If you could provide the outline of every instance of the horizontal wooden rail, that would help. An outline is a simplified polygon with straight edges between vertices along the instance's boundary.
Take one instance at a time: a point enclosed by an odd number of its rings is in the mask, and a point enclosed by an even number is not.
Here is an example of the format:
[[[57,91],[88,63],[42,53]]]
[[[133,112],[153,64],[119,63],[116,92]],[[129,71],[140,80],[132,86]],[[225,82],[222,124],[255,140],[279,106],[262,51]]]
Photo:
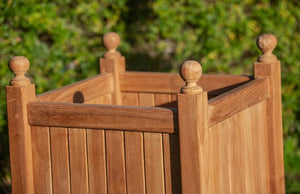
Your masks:
[[[142,72],[125,72],[120,74],[120,85],[121,91],[132,92],[144,92],[167,93],[176,93],[180,92],[181,87],[185,85],[184,81],[183,81],[178,73],[164,73]],[[204,73],[198,83],[205,91],[214,91],[229,87],[234,85],[243,83],[250,80],[250,77],[246,76],[217,75],[205,75]],[[221,91],[219,92],[225,92]]]
[[[245,84],[216,97],[209,100],[208,112],[209,116],[209,125],[210,127],[230,117],[239,112],[260,102],[265,100],[270,97],[269,80],[267,79],[258,79],[249,82]]]
[[[64,103],[38,102],[32,102],[28,104],[28,116],[29,124],[33,126],[47,126],[71,128],[84,128],[107,129],[152,132],[174,133],[174,128],[177,127],[177,112],[175,109],[156,107],[141,107],[127,106],[105,105],[78,104]]]
[[[37,96],[37,101],[58,102],[74,102],[74,95],[78,94],[81,95],[81,98],[84,98],[84,101],[88,101],[92,100],[97,97],[113,92],[113,77],[111,73],[104,73],[106,74],[101,74],[88,79],[83,80],[63,87],[58,89],[46,92],[41,94]]]

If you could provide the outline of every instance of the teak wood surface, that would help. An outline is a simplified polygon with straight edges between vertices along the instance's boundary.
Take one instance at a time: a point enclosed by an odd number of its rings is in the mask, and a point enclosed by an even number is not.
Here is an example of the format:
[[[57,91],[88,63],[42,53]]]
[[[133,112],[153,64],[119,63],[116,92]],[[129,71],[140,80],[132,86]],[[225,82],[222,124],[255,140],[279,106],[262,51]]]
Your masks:
[[[24,57],[18,56],[11,59],[9,65],[14,75],[6,89],[10,147],[12,193],[178,193],[285,193],[284,180],[280,82],[280,63],[272,53],[277,41],[275,36],[268,34],[261,35],[256,42],[262,52],[254,66],[254,76],[213,75],[203,74],[199,62],[188,60],[180,66],[180,74],[170,73],[129,72],[125,70],[125,58],[116,50],[120,42],[119,36],[115,33],[107,33],[102,40],[108,50],[100,60],[100,75],[39,95],[35,95],[35,87],[25,75],[29,67],[29,61]]]

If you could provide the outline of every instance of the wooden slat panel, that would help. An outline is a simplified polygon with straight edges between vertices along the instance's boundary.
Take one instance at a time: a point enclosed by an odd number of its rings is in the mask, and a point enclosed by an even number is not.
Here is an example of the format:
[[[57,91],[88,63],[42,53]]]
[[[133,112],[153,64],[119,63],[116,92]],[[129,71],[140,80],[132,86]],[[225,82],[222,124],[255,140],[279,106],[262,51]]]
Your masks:
[[[69,131],[69,141],[70,163],[70,171],[71,189],[71,193],[88,193],[88,176],[87,163],[86,142],[86,134],[85,129],[80,129],[70,128]]]
[[[79,92],[83,95],[84,101],[90,101],[99,96],[106,95],[104,94],[111,93],[113,90],[113,78],[111,73],[107,73],[105,74],[101,74],[91,78],[83,80],[55,90],[43,93],[37,96],[37,100],[39,101],[58,102],[67,102],[71,103],[74,102],[74,94],[78,92]]]
[[[106,166],[105,142],[105,139],[104,130],[99,130],[87,129],[87,145],[88,159],[89,191],[91,193],[107,193],[107,185]]]
[[[163,153],[162,134],[146,133],[144,133],[144,140],[145,162],[146,184],[146,189],[147,193],[165,193],[164,175],[163,158]],[[140,106],[154,106],[155,104],[154,99],[154,95],[152,94],[148,94],[140,93],[139,96],[139,100]]]
[[[185,85],[184,81],[180,77],[178,73],[164,73],[142,72],[125,72],[120,74],[120,85],[121,91],[133,92],[168,93],[176,93],[180,92],[181,87]],[[220,89],[242,83],[250,80],[249,76],[243,76],[221,75],[202,75],[202,76],[198,83],[205,91],[212,91]]]
[[[123,130],[136,130],[156,132],[160,132],[173,133],[174,129],[174,120],[176,120],[176,114],[174,109],[154,107],[143,107],[125,106],[103,105],[78,104],[62,103],[37,102],[28,103],[29,118],[29,122],[31,125],[44,126],[66,127],[87,128],[95,128]]]
[[[258,79],[238,87],[215,98],[209,100],[209,108],[208,112],[209,116],[209,126],[212,126],[223,120],[245,109],[266,99],[270,97],[269,88],[269,83],[267,79]]]
[[[209,167],[209,180],[208,193],[269,193],[267,155],[266,111],[265,100],[225,120],[210,128],[209,139],[210,143],[204,146],[203,149],[208,149],[207,161],[205,165]]]
[[[126,193],[126,187],[125,166],[124,145],[124,137],[123,132],[117,131],[109,131],[107,130],[105,136],[106,134],[106,142],[107,164],[107,175],[108,193]]]
[[[52,171],[53,189],[53,193],[70,193],[70,180],[69,163],[68,136],[68,132],[67,128],[58,128],[52,127],[51,129],[50,127],[51,143],[51,151]]]
[[[50,149],[50,145],[49,128],[47,127],[32,127],[31,131],[32,147],[33,165],[34,185],[34,189],[35,193],[52,193],[52,185],[51,168]]]
[[[125,142],[126,164],[126,170],[127,188],[127,192],[130,193],[145,193],[145,180],[144,157],[143,134],[144,133],[138,132],[125,132]],[[128,105],[137,106],[138,104],[138,94],[136,93],[122,93],[122,101],[123,105]]]

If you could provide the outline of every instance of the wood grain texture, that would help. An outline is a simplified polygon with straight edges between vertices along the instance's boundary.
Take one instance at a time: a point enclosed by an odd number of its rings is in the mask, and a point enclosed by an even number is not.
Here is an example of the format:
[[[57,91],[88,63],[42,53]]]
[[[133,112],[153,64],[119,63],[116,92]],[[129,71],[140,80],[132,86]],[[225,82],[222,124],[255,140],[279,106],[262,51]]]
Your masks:
[[[208,113],[207,92],[202,92],[198,94],[178,94],[178,110],[179,132],[180,154],[181,173],[182,189],[182,193],[212,193],[208,188],[208,175],[207,170],[210,168],[204,165],[207,160],[207,150],[203,147],[208,144]]]
[[[37,100],[39,101],[54,102],[66,102],[73,103],[74,101],[74,95],[79,92],[83,95],[84,101],[90,101],[94,99],[99,96],[105,95],[105,94],[113,92],[113,76],[110,72],[105,74],[97,75],[97,76],[84,80],[75,83],[55,90],[43,93],[37,96]]]
[[[268,156],[267,141],[267,135],[266,120],[267,116],[266,107],[266,102],[263,101],[238,113],[231,117],[209,128],[209,137],[208,144],[203,145],[203,149],[207,149],[207,159],[204,167],[208,166],[208,171],[209,181],[207,193],[270,193],[268,179],[269,175],[268,170],[268,161],[266,157]]]
[[[7,86],[6,89],[7,109],[7,113],[9,134],[10,158],[11,177],[12,183],[12,193],[34,193],[33,176],[32,158],[31,135],[31,128],[28,124],[27,103],[35,99],[35,86],[32,84],[28,86],[20,87]]]
[[[229,158],[230,188],[230,192],[233,193],[244,193],[246,192],[245,183],[245,175],[243,171],[244,171],[245,167],[245,161],[242,155],[245,150],[243,146],[243,143],[241,138],[242,130],[243,129],[240,123],[241,121],[241,123],[245,122],[245,120],[243,116],[243,112],[241,114],[234,116],[228,124],[228,128],[232,129],[228,137],[229,147],[229,153],[228,151]]]
[[[144,133],[145,158],[146,180],[146,187],[147,193],[165,193],[164,172],[164,163],[163,154],[162,135],[160,134],[156,134]]]
[[[52,193],[52,171],[51,167],[50,148],[50,140],[49,127],[32,127],[31,131],[32,147],[32,158],[34,181],[34,189],[35,193]]]
[[[124,132],[125,138],[125,140],[126,174],[127,192],[130,193],[141,193],[141,194],[146,192],[145,187],[145,179],[144,156],[144,148],[143,133],[141,132]],[[136,93],[122,93],[122,101],[123,105],[127,105],[136,106],[138,105],[138,94]]]
[[[252,81],[245,84],[236,88],[217,97],[213,98],[209,100],[209,108],[208,112],[209,116],[209,126],[212,126],[247,108],[262,101],[267,99],[270,95],[269,91],[269,83],[267,79],[258,79],[253,81]]]
[[[83,127],[90,128],[123,130],[142,131],[160,132],[173,133],[174,129],[174,121],[176,118],[175,110],[170,108],[148,107],[121,106],[107,105],[93,105],[61,103],[39,102],[33,102],[28,104],[29,118],[30,125],[63,127],[77,127],[81,128]]]
[[[106,164],[105,141],[105,134],[104,130],[101,130],[87,129],[87,146],[88,164],[89,186],[89,193],[107,193],[107,185]]]
[[[180,88],[185,84],[178,73],[164,73],[142,72],[124,72],[120,74],[120,87],[121,91],[133,92],[168,93],[176,93],[180,92]],[[215,91],[227,87],[245,82],[250,80],[250,77],[246,76],[219,75],[206,75],[204,74],[198,82],[198,86],[199,85],[206,91]]]
[[[91,100],[90,104],[101,104],[112,105],[112,94],[110,93],[105,95],[95,98],[92,102]]]
[[[177,130],[175,133],[169,134],[163,134],[163,149],[164,155],[163,153],[164,161],[164,171],[165,185],[165,189],[166,193],[180,193],[181,191],[180,167],[179,148],[179,138]],[[155,105],[158,106],[170,106],[171,102],[176,98],[176,95],[166,94],[155,94]]]
[[[170,141],[169,134],[163,134],[162,138],[163,142],[163,150],[164,168],[164,174],[165,188],[165,192],[168,193],[172,193],[172,183],[171,164],[170,145]],[[171,95],[169,94],[155,94],[155,106],[168,106],[171,100]]]
[[[67,128],[59,128],[51,127],[50,130],[51,152],[52,174],[53,193],[58,193],[56,194],[63,193],[70,193],[70,176],[69,155],[68,130]]]
[[[285,193],[285,178],[284,173],[283,150],[283,136],[282,125],[281,88],[281,72],[280,61],[276,60],[274,61],[260,62],[254,63],[254,72],[256,78],[268,78],[270,81],[270,98],[267,102],[268,128],[268,134],[269,156],[269,163],[270,181],[270,185],[271,193]]]
[[[69,128],[69,143],[70,165],[70,171],[71,189],[71,193],[88,193],[88,173],[87,160],[86,139],[86,133],[85,129],[83,129]]]
[[[130,193],[146,193],[145,186],[144,155],[143,134],[140,132],[125,132],[125,145],[126,151],[125,149],[126,157],[126,170],[127,188],[127,192]]]
[[[112,58],[101,58],[100,61],[100,67],[101,73],[112,73],[113,75],[113,94],[112,96],[114,105],[120,105],[122,104],[122,100],[120,88],[120,79],[119,77],[120,73],[125,71],[125,58],[123,57],[116,57]]]
[[[106,135],[106,139],[107,169],[107,185],[108,193],[126,193],[126,185],[125,164],[124,143],[124,133],[119,131],[114,131],[106,130],[105,137]]]
[[[265,100],[257,105],[257,107],[252,109],[253,113],[251,114],[252,126],[252,130],[249,132],[252,133],[252,138],[253,136],[252,143],[253,147],[250,149],[254,152],[253,153],[254,158],[259,158],[259,160],[255,160],[256,163],[253,165],[254,169],[255,184],[256,188],[255,193],[261,192],[262,193],[270,193],[270,189],[269,184],[270,183],[268,157],[269,157],[268,152],[268,132],[267,121],[268,117],[267,110],[266,111],[267,105]],[[258,112],[259,114],[256,113]]]
[[[162,138],[162,134],[146,133],[144,133],[144,142],[145,162],[145,166],[146,192],[149,193],[165,193],[164,170],[163,147]],[[139,93],[139,100],[140,106],[153,106],[155,105],[155,101],[154,94]]]

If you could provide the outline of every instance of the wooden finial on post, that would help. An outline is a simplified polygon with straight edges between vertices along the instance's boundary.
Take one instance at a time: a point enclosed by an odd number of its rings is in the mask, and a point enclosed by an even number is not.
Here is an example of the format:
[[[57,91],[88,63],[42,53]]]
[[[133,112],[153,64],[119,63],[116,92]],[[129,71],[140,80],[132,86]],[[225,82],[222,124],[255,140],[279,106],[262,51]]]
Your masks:
[[[29,60],[26,57],[22,56],[16,56],[12,58],[11,58],[9,62],[9,67],[14,74],[16,76],[10,80],[10,85],[13,86],[29,86],[31,83],[30,79],[25,76],[26,73],[29,68],[30,64]]]
[[[277,57],[276,56],[272,54],[272,52],[275,48],[277,44],[277,38],[272,34],[261,34],[257,39],[256,43],[258,47],[261,51],[263,53],[262,55],[258,57],[258,62],[273,62],[277,61]]]
[[[208,193],[207,187],[208,179],[207,164],[205,163],[206,151],[202,148],[207,145],[208,137],[208,103],[207,92],[197,85],[197,81],[201,78],[202,72],[202,67],[197,61],[189,60],[180,65],[180,74],[182,78],[187,84],[181,88],[181,93],[177,93],[178,111],[179,141],[180,153],[180,159],[182,187],[182,193]]]
[[[197,82],[200,78],[202,74],[202,68],[200,64],[196,61],[192,60],[189,60],[185,62],[180,66],[180,74],[182,78],[186,83],[186,85],[181,88],[181,93],[188,94],[196,94],[202,92],[203,90],[199,85],[198,87]]]
[[[103,73],[113,73],[114,85],[113,100],[113,104],[117,105],[121,105],[122,104],[122,100],[120,86],[120,80],[119,75],[121,72],[125,72],[125,58],[116,50],[118,46],[120,43],[120,38],[118,34],[114,32],[110,32],[105,34],[103,38],[103,42],[108,51],[105,53],[103,58],[100,58],[100,72]]]
[[[267,138],[269,153],[268,159],[269,173],[269,179],[270,193],[285,193],[285,189],[283,153],[282,119],[281,106],[281,71],[280,62],[275,55],[272,54],[272,52],[275,48],[277,44],[277,40],[275,36],[271,34],[263,34],[258,37],[256,42],[258,47],[263,53],[254,64],[254,74],[256,79],[268,79],[270,83],[270,98],[266,102],[266,109],[268,116],[267,125],[268,129],[268,140]]]
[[[33,172],[32,155],[31,128],[28,122],[28,117],[27,104],[30,102],[35,100],[35,85],[31,83],[30,79],[25,76],[26,73],[30,66],[29,61],[26,57],[20,56],[16,56],[11,58],[8,64],[10,69],[14,73],[15,77],[10,80],[10,85],[6,87],[7,110],[8,126],[9,135],[10,151],[10,165],[11,169],[12,189],[12,193],[34,193]]]
[[[120,43],[120,38],[118,34],[114,32],[108,32],[110,33],[106,33],[103,38],[103,42],[108,51],[104,54],[104,58],[116,58],[121,56],[121,54],[117,51],[116,50],[118,46]]]

